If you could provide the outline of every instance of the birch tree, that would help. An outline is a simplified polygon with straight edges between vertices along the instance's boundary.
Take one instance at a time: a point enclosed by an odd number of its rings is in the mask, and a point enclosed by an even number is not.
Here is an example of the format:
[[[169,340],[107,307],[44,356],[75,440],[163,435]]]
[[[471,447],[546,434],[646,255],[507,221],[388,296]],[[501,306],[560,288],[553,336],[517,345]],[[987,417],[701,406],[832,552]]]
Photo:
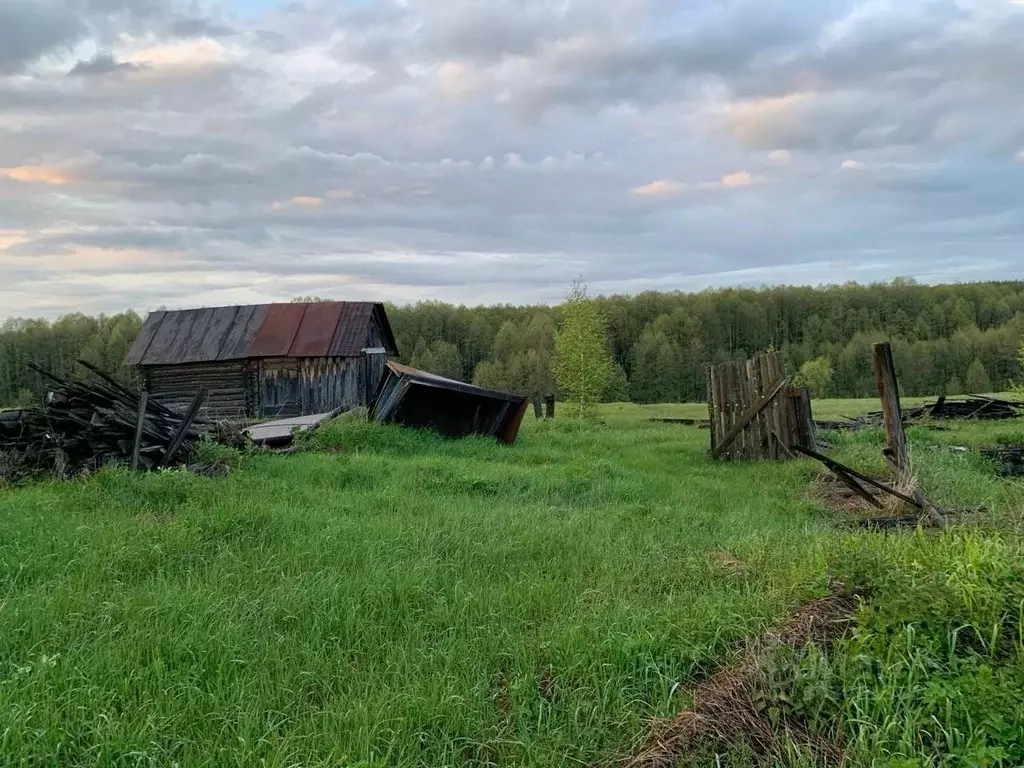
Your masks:
[[[555,335],[554,350],[554,375],[559,387],[568,401],[571,415],[582,418],[592,414],[594,406],[598,403],[607,387],[612,368],[612,362],[609,354],[605,322],[594,301],[588,298],[585,285],[580,278],[573,283],[562,307],[562,323]]]

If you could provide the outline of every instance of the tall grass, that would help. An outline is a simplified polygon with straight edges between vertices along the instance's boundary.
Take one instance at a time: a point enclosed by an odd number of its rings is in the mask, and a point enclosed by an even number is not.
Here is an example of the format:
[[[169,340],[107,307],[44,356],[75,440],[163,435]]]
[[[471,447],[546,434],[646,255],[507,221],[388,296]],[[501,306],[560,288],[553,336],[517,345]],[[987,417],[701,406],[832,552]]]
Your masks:
[[[950,506],[984,507],[984,515],[963,519],[942,535],[922,529],[905,532],[851,534],[837,539],[828,558],[835,578],[866,598],[852,633],[827,653],[815,648],[772,661],[774,706],[807,723],[812,732],[845,742],[849,764],[906,768],[932,766],[1024,766],[1024,548],[1020,534],[1024,508],[1024,484],[998,479],[989,464],[975,455],[950,450],[953,445],[982,445],[1020,430],[1019,422],[989,424],[958,424],[947,433],[911,428],[912,460],[922,485],[934,500]],[[859,466],[875,461],[882,434],[865,431],[853,435],[831,435],[846,460]],[[796,743],[791,745],[792,764],[812,764]]]
[[[669,715],[683,706],[683,683],[725,662],[736,642],[778,620],[795,602],[824,590],[826,517],[793,495],[810,473],[806,466],[712,464],[704,455],[706,432],[634,421],[629,427],[564,421],[528,424],[512,448],[482,439],[459,440],[344,420],[316,435],[313,454],[243,457],[230,477],[210,480],[174,470],[140,476],[114,468],[75,484],[41,484],[0,494],[0,755],[32,765],[573,765],[602,760],[626,750],[651,717]]]
[[[598,422],[527,422],[517,444],[508,448],[484,439],[454,440],[342,418],[308,440],[310,452],[287,456],[229,455],[234,472],[216,480],[173,470],[141,475],[111,468],[78,483],[46,483],[0,492],[0,764],[47,766],[332,766],[579,765],[605,762],[630,750],[650,720],[686,707],[686,686],[731,660],[742,639],[760,633],[837,577],[869,597],[852,634],[827,654],[815,648],[772,661],[770,706],[794,714],[814,732],[844,740],[851,765],[1020,765],[1023,677],[1021,658],[1022,569],[1019,533],[1024,485],[997,479],[986,461],[950,448],[1011,437],[1018,424],[910,431],[912,458],[923,488],[938,504],[987,507],[987,514],[941,535],[923,532],[851,533],[806,493],[816,466],[806,462],[739,464],[709,462],[706,430],[645,421],[659,407],[608,406]],[[830,436],[842,461],[881,471],[879,431]],[[814,757],[795,740],[779,756],[788,765],[812,765]],[[729,752],[729,766],[747,764],[754,756],[741,745]]]

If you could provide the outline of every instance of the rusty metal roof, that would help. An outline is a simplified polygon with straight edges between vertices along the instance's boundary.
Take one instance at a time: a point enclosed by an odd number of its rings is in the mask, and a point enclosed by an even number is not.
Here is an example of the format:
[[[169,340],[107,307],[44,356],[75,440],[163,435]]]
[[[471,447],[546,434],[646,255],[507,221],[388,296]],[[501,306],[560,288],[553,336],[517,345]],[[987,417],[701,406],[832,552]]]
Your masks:
[[[382,304],[369,302],[318,302],[224,307],[173,311],[158,311],[151,313],[125,359],[126,365],[166,365],[270,357],[357,357],[366,345],[371,324],[376,319],[390,353],[398,353],[394,337]]]

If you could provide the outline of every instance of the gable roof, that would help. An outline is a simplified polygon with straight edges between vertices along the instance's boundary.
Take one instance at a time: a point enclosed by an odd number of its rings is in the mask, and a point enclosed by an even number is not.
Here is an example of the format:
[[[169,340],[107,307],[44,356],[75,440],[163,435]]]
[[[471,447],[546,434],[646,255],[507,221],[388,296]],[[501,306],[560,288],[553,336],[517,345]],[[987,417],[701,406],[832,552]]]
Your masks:
[[[376,320],[390,353],[397,354],[397,346],[383,304],[370,302],[318,302],[237,306],[171,311],[157,311],[150,314],[125,359],[125,365],[168,365],[268,357],[351,357],[360,355],[366,345],[372,321]]]

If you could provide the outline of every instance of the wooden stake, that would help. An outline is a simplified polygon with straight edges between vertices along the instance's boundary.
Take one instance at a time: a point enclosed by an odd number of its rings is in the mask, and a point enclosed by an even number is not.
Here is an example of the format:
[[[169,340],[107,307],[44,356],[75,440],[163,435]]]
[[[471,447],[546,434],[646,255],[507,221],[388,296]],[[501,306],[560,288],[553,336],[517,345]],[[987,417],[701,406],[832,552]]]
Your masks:
[[[140,397],[132,457],[132,470],[138,470],[139,468],[141,447],[146,416],[146,411],[148,403],[148,391],[142,390]]]
[[[873,357],[877,387],[882,406],[882,414],[887,436],[887,443],[884,454],[896,473],[898,482],[902,485],[910,481],[910,468],[906,438],[900,403],[898,387],[892,355],[891,345],[887,342],[873,343]]]

